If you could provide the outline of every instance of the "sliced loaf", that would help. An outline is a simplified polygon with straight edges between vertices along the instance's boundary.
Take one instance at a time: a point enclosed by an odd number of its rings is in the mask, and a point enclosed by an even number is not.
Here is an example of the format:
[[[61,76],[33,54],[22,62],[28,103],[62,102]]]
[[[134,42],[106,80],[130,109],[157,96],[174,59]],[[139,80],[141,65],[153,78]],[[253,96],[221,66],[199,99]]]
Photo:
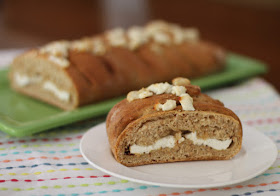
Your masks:
[[[200,92],[200,87],[189,84],[186,79],[181,78],[177,78],[172,85],[165,83],[159,83],[137,91],[129,92],[127,98],[115,105],[109,113],[106,122],[107,133],[111,149],[114,156],[117,161],[127,166],[135,166],[149,164],[182,161],[209,160],[225,160],[233,158],[241,149],[242,141],[242,126],[240,121],[236,114],[229,109],[224,107],[223,103],[208,96]]]

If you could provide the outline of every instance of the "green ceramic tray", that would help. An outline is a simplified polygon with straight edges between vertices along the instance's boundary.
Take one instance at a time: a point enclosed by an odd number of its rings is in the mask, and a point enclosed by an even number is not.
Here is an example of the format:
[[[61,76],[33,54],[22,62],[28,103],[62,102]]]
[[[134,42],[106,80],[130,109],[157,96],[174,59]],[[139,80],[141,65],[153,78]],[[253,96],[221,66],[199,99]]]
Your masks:
[[[9,86],[9,82],[7,77],[8,69],[4,70],[0,70],[0,130],[14,136],[20,137],[36,133],[41,131],[86,119],[95,117],[106,114],[113,106],[115,104],[123,98],[123,97],[108,100],[94,104],[82,107],[73,111],[63,111],[57,108],[23,95],[17,93],[11,90]],[[221,86],[247,78],[258,74],[265,73],[267,69],[265,64],[257,60],[235,54],[229,54],[227,58],[226,69],[222,72],[217,73],[209,76],[192,80],[192,83],[201,86],[202,90],[204,90]]]

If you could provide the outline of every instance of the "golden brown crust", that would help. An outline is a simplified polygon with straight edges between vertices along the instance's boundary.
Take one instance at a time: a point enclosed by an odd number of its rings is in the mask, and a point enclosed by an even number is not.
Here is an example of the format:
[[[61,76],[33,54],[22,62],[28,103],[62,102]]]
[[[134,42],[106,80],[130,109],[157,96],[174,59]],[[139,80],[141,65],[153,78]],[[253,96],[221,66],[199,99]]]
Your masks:
[[[170,81],[172,78],[180,76],[185,77],[197,77],[217,71],[224,67],[225,53],[220,47],[208,42],[198,40],[190,41],[183,40],[180,44],[173,42],[164,44],[156,41],[155,38],[150,38],[135,49],[130,49],[127,45],[121,46],[112,46],[107,36],[108,31],[100,35],[76,41],[82,45],[80,50],[74,47],[74,42],[65,42],[69,44],[66,48],[66,55],[61,58],[70,63],[66,66],[61,66],[47,57],[60,58],[60,54],[56,54],[60,47],[53,49],[48,49],[45,53],[41,51],[46,48],[37,49],[32,51],[33,56],[28,52],[17,57],[12,65],[12,69],[22,70],[26,67],[31,68],[27,65],[37,61],[40,66],[51,67],[55,73],[57,70],[67,76],[66,80],[70,80],[72,84],[71,91],[75,91],[72,96],[73,102],[68,106],[58,100],[48,100],[50,96],[40,95],[34,95],[37,93],[41,93],[41,91],[28,92],[20,86],[12,85],[17,90],[37,98],[65,109],[73,109],[80,106],[101,100],[118,96],[131,90],[143,87],[155,82]],[[93,40],[100,39],[105,49],[100,53],[94,53]],[[174,37],[169,29],[165,29],[165,33],[171,41]],[[125,40],[129,40],[127,33]],[[89,41],[83,46],[84,41]],[[87,48],[87,44],[93,48]],[[12,83],[14,82],[12,76],[11,78]],[[61,80],[65,80],[62,76]]]
[[[170,67],[167,63],[162,57],[161,55],[152,50],[151,51],[151,46],[150,44],[146,44],[138,49],[136,52],[137,56],[139,56],[140,59],[150,67],[150,70],[153,74],[154,82],[164,81],[163,80],[164,77],[166,81],[173,77],[169,75],[175,75],[171,73],[170,72]]]
[[[74,108],[90,103],[93,99],[98,100],[98,97],[100,97],[98,90],[93,86],[91,85],[89,80],[86,78],[84,76],[75,66],[69,66],[65,69],[64,69],[67,74],[72,81],[74,87],[77,92],[77,105],[74,105],[73,109]]]
[[[94,86],[103,86],[106,82],[111,80],[109,79],[113,76],[112,75],[106,68],[100,59],[96,56],[92,55],[88,52],[84,52],[70,51],[69,54],[69,59],[72,64],[77,67],[78,70],[83,73],[92,84]]]
[[[120,71],[122,76],[126,78],[125,82],[126,81],[130,81],[130,86],[126,83],[122,85],[127,86],[128,86],[129,89],[140,88],[149,84],[153,81],[152,77],[152,73],[149,69],[148,65],[143,62],[134,52],[128,49],[124,48],[119,48],[113,47],[115,48],[111,48],[105,56],[110,62],[112,66],[115,66],[116,70]]]
[[[84,52],[70,51],[69,54],[69,59],[72,64],[90,83],[90,88],[92,88],[97,89],[93,92],[91,92],[91,94],[95,94],[95,100],[99,100],[107,98],[113,96],[116,92],[113,90],[109,91],[106,89],[111,88],[115,85],[114,82],[117,83],[117,80],[112,80],[114,77],[113,73],[107,68],[102,59],[97,56],[92,55],[88,52]],[[99,98],[98,96],[97,98],[97,92],[101,92],[98,94]],[[88,84],[86,87],[89,88]]]
[[[219,47],[209,42],[201,41],[197,43],[188,42],[190,43],[183,43],[179,45],[179,48],[181,52],[182,53],[189,64],[192,65],[197,72],[197,75],[203,75],[211,73],[217,71],[221,69],[225,62],[224,58],[225,54],[223,54],[223,50]]]

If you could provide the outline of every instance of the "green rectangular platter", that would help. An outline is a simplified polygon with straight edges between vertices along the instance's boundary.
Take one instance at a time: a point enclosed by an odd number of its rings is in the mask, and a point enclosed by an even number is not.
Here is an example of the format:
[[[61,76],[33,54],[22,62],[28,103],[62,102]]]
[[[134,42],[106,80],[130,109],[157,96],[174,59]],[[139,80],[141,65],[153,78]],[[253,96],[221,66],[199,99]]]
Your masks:
[[[0,130],[14,136],[20,137],[29,135],[43,131],[48,129],[91,118],[107,114],[108,111],[118,102],[125,97],[120,97],[85,106],[72,111],[64,111],[55,107],[15,92],[10,88],[7,75],[9,69],[5,69],[0,71]],[[237,54],[231,53],[227,55],[226,67],[224,71],[204,77],[195,79],[192,80],[192,84],[199,85],[202,90],[210,89],[227,85],[256,75],[265,73],[267,71],[267,67],[263,62]]]

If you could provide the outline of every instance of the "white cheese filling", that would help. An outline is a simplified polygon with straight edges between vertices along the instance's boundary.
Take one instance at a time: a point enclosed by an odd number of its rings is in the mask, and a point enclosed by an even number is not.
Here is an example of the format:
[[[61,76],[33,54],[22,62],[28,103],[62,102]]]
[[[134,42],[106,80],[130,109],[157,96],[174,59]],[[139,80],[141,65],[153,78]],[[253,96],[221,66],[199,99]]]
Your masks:
[[[153,33],[153,37],[155,41],[155,42],[165,45],[167,45],[171,43],[170,37],[165,33],[163,32],[158,32],[154,34]]]
[[[41,48],[40,47],[39,53],[48,55],[48,60],[62,67],[66,67],[70,64],[67,57],[68,57],[68,50],[70,46],[70,42],[69,41],[65,41],[61,40],[63,41],[58,41],[52,42],[48,44]]]
[[[68,55],[68,51],[70,44],[70,42],[68,41],[60,40],[62,41],[58,41],[52,42],[39,49],[40,53],[46,54],[44,53],[49,54],[55,56],[67,57]]]
[[[186,134],[185,137],[190,140],[196,145],[205,145],[217,150],[224,150],[228,148],[232,141],[232,139],[228,139],[223,141],[215,139],[201,139],[197,138],[196,132],[191,132],[193,133]]]
[[[120,28],[116,28],[106,32],[105,35],[105,41],[103,37],[95,38],[86,38],[78,40],[70,41],[63,40],[52,42],[44,46],[39,49],[39,53],[43,54],[47,54],[49,60],[64,68],[70,65],[69,58],[69,50],[86,51],[91,51],[97,55],[104,55],[106,51],[111,47],[109,46],[118,47],[129,48],[130,50],[134,50],[138,48],[142,45],[149,41],[153,40],[156,44],[151,44],[151,49],[157,53],[161,51],[162,47],[159,45],[179,44],[185,41],[195,41],[199,40],[199,33],[197,29],[193,28],[183,28],[175,24],[169,23],[162,21],[155,21],[150,23],[144,27],[134,26],[126,30]]]
[[[199,40],[199,31],[195,28],[185,28],[184,31],[184,39],[187,41],[192,41],[194,42]]]
[[[177,44],[181,44],[184,40],[184,34],[182,28],[177,25],[170,25],[170,30],[173,35],[174,43]]]
[[[172,85],[168,84],[170,83],[164,82],[166,83],[161,83],[151,84],[151,85],[147,87],[147,91],[148,90],[158,95],[161,94],[166,93],[170,93],[172,90]]]
[[[130,153],[135,154],[142,154],[146,153],[147,154],[151,152],[153,150],[157,150],[161,148],[173,148],[175,145],[176,141],[174,136],[170,135],[165,137],[164,137],[158,140],[152,145],[146,146],[142,146],[134,144],[130,147]]]
[[[144,88],[140,89],[142,90],[136,91],[132,91],[128,93],[127,98],[129,102],[130,102],[136,99],[141,99],[152,96],[153,94],[153,93]]]
[[[93,45],[92,52],[97,55],[102,55],[106,53],[106,48],[104,43],[102,39],[100,38],[94,38],[92,41],[92,47]]]
[[[43,84],[43,88],[51,92],[58,98],[63,101],[64,101],[68,102],[70,99],[70,94],[69,92],[58,89],[58,88],[53,82],[47,81]]]
[[[59,57],[52,55],[51,54],[48,58],[49,61],[51,61],[56,64],[62,67],[66,67],[70,64],[68,60],[67,59],[63,57]]]
[[[115,28],[115,29],[108,31],[106,36],[109,42],[110,45],[111,43],[111,46],[119,47],[123,46],[121,47],[126,47],[127,44],[126,39],[125,31],[121,28]]]
[[[22,87],[28,85],[32,83],[36,83],[41,81],[43,79],[39,76],[37,76],[29,77],[29,76],[17,73],[15,73],[14,78],[17,84],[18,85]]]
[[[25,86],[29,84],[30,84],[30,78],[28,76],[24,75],[23,75],[16,73],[14,76],[15,82],[16,80],[17,85],[21,86]]]
[[[43,88],[46,90],[50,91],[58,98],[63,101],[64,101],[68,102],[70,99],[70,93],[66,91],[60,90],[53,82],[47,81],[43,83]],[[35,76],[31,77],[23,74],[17,73],[15,73],[14,76],[15,81],[19,86],[23,87],[33,83],[38,83],[43,80],[41,76]]]
[[[144,30],[143,28],[138,26],[134,26],[129,29],[128,28],[127,35],[129,39],[129,40],[128,44],[130,49],[133,50],[134,50],[140,46],[147,41],[147,40],[144,35]]]
[[[197,132],[191,132],[193,133],[185,134],[184,136],[177,140],[174,136],[170,135],[162,138],[158,140],[153,144],[152,145],[144,146],[133,144],[130,148],[130,153],[135,154],[142,154],[146,153],[147,154],[151,152],[153,150],[157,150],[163,148],[172,148],[175,146],[176,142],[180,143],[184,141],[186,139],[185,138],[190,140],[192,141],[194,145],[203,145],[208,146],[216,150],[224,150],[228,148],[232,141],[232,139],[228,139],[223,141],[215,139],[198,139],[196,133]]]
[[[195,109],[193,106],[193,99],[189,94],[185,93],[186,94],[182,94],[180,97],[180,100],[179,101],[183,109],[183,110],[190,111],[194,111]]]
[[[154,106],[157,111],[159,111],[161,108],[163,111],[174,110],[172,109],[176,108],[176,101],[174,100],[168,100],[163,104],[161,104],[159,103]]]
[[[177,95],[175,96],[179,96],[186,93],[186,88],[183,86],[172,86],[172,88],[171,93]]]
[[[81,51],[90,51],[92,47],[91,42],[90,43],[89,39],[83,39],[81,40],[76,40],[72,42],[70,48],[74,50]]]

